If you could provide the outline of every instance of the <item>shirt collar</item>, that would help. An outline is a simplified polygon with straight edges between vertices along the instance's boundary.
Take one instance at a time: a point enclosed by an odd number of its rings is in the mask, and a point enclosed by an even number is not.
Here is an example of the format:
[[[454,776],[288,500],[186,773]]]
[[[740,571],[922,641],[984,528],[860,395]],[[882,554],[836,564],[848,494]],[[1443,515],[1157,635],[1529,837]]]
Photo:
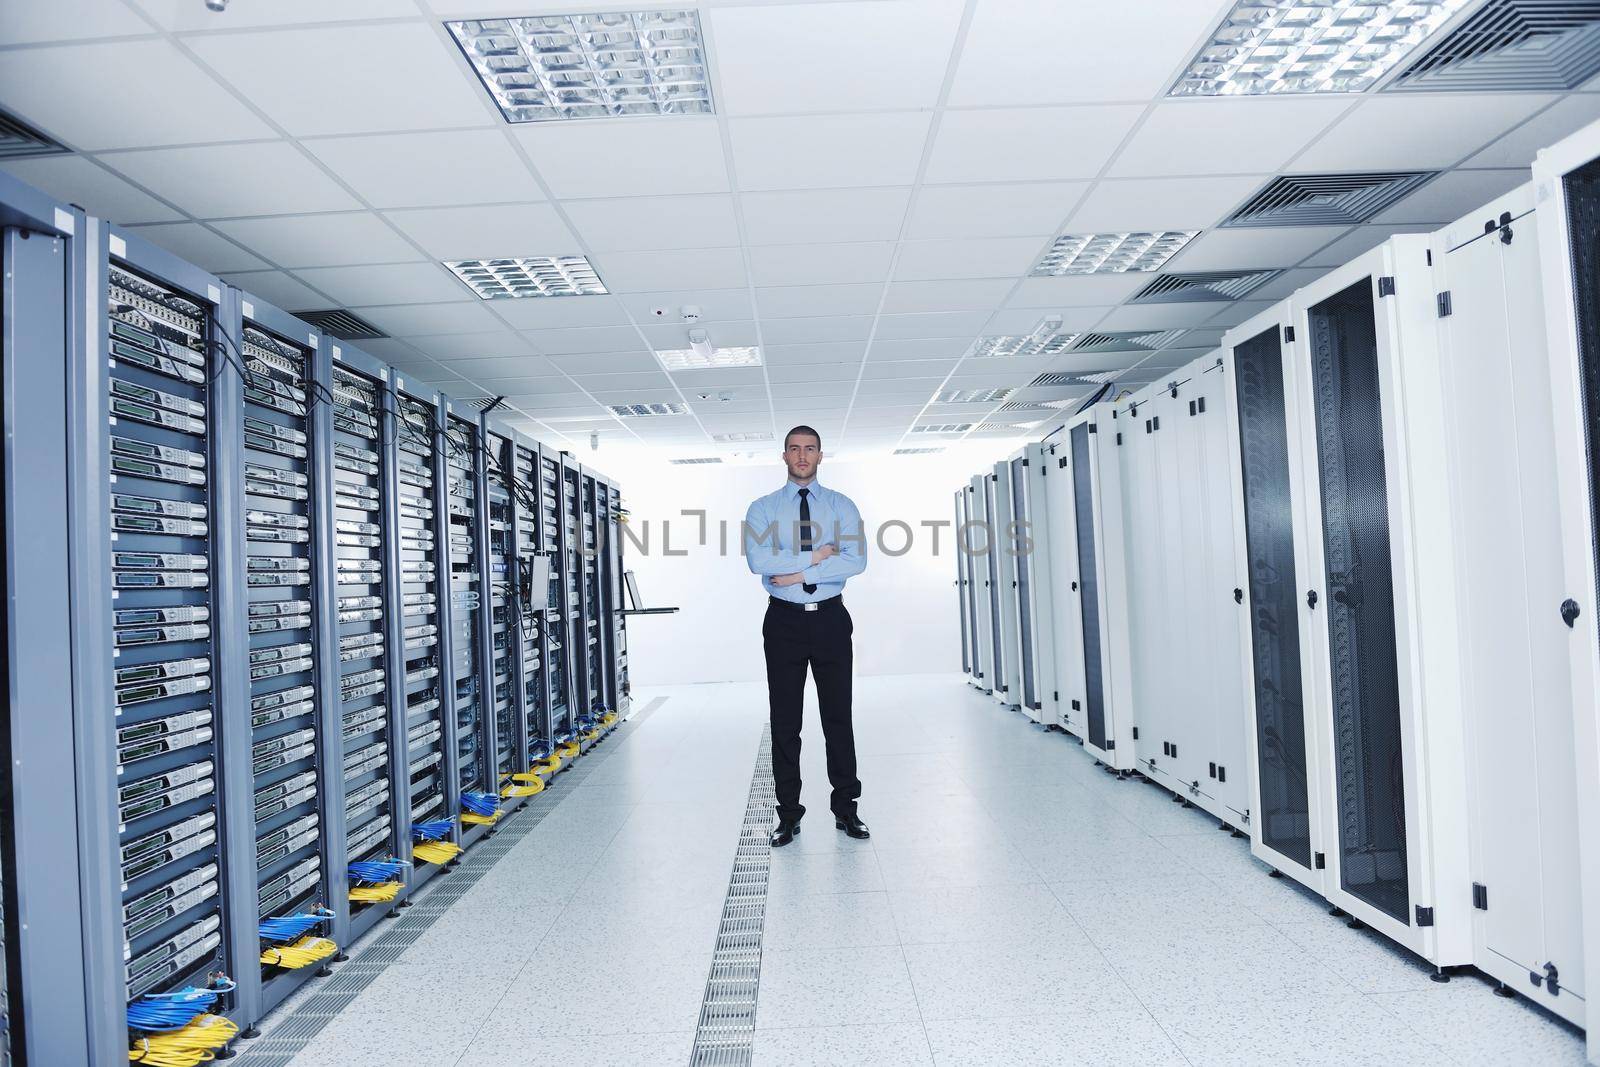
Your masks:
[[[793,479],[786,479],[783,491],[786,499],[798,497],[798,492],[801,487]],[[819,480],[814,478],[810,485],[804,488],[810,489],[810,497],[815,497],[822,488]]]

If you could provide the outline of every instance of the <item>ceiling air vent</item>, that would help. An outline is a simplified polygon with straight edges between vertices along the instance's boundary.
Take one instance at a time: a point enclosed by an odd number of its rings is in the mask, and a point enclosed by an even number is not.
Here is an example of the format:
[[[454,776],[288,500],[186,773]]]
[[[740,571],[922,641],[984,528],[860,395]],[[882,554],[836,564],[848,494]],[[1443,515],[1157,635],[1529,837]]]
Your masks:
[[[771,432],[758,431],[756,432],[741,432],[717,434],[713,435],[713,440],[718,443],[740,443],[770,441],[774,439]]]
[[[1073,352],[1147,352],[1165,347],[1180,336],[1184,330],[1172,330],[1155,332],[1126,332],[1090,333],[1083,335],[1074,347]]]
[[[317,328],[321,332],[337,338],[354,341],[385,338],[389,336],[372,324],[347,310],[341,309],[324,309],[320,310],[306,310],[291,312],[294,316]]]
[[[670,463],[676,465],[697,465],[720,464],[724,461],[719,457],[696,457],[694,458],[681,458],[668,460]]]
[[[1278,269],[1161,274],[1127,302],[1136,304],[1149,303],[1225,302],[1237,300],[1279,274]]]
[[[999,423],[982,423],[972,434],[977,435],[1013,435],[1026,433],[1033,428],[1028,425],[1009,424]]]
[[[677,403],[645,403],[640,404],[608,405],[608,410],[614,415],[620,418],[636,418],[681,415],[689,414],[689,410],[685,404]]]
[[[71,151],[64,146],[8,113],[0,112],[0,159],[14,159],[63,154]]]
[[[1037,401],[1011,401],[1001,405],[997,410],[1002,413],[1018,413],[1042,416],[1049,413],[1047,406]]]
[[[917,455],[941,453],[946,450],[942,447],[904,448],[900,448],[893,450],[893,455]]]
[[[1280,176],[1272,180],[1220,225],[1228,227],[1269,227],[1347,225],[1365,222],[1432,179],[1436,171],[1407,171],[1334,174],[1309,174]]]
[[[1385,91],[1451,91],[1466,92],[1564,91],[1578,88],[1600,71],[1600,0],[1491,0],[1447,34],[1385,87]]]
[[[1039,375],[1029,382],[1029,387],[1051,387],[1075,384],[1079,380],[1077,375],[1059,372],[1053,372]]]
[[[927,424],[913,426],[910,432],[915,433],[933,434],[938,433],[964,433],[972,429],[973,423],[945,423],[941,424]]]
[[[453,402],[457,407],[470,408],[485,412],[495,409],[502,404],[505,398],[501,396],[477,396],[461,399],[453,398]]]
[[[1085,384],[1102,384],[1126,374],[1128,370],[1108,370],[1099,372],[1071,373],[1057,372],[1040,375],[1029,383],[1029,388],[1069,387]],[[1044,402],[1048,405],[1055,402]]]
[[[1007,388],[956,390],[945,390],[936,395],[935,402],[947,404],[994,403],[1005,399],[1015,390]]]

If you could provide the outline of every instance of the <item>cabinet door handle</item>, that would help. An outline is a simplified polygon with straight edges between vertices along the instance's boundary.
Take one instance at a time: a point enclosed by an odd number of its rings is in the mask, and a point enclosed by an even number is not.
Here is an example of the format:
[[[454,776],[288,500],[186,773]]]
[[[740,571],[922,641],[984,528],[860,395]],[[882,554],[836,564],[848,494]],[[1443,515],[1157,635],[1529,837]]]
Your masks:
[[[1306,597],[1306,601],[1309,608],[1314,610],[1318,601],[1318,593],[1314,590],[1308,590]]]
[[[1581,613],[1579,606],[1574,600],[1569,598],[1564,601],[1560,608],[1561,617],[1569,628],[1573,628],[1576,620]]]
[[[1233,598],[1236,604],[1242,604],[1244,595],[1242,588],[1236,587],[1233,590]]]

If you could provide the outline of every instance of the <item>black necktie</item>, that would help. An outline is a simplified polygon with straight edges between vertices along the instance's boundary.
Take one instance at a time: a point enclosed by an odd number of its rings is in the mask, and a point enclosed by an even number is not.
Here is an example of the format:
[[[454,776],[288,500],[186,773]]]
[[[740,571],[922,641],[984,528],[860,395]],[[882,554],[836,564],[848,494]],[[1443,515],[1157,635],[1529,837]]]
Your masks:
[[[809,553],[813,550],[812,533],[810,525],[809,490],[803,487],[798,490],[800,498],[800,507],[799,512],[801,527],[800,549],[801,553]],[[802,587],[807,594],[814,593],[817,588],[815,584],[805,583]]]

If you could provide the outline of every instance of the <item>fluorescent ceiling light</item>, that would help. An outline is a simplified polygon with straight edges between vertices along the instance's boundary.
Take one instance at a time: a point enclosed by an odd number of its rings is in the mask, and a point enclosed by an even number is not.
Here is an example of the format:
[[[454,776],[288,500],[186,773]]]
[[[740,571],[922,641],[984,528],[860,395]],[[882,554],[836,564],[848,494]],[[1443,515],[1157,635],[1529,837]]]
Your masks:
[[[995,403],[1006,399],[1014,390],[1010,388],[995,388],[993,389],[945,390],[939,393],[934,400],[939,403],[955,404],[972,403]]]
[[[515,123],[637,115],[711,114],[713,107],[698,13],[688,9],[543,16],[445,23],[508,122]]]
[[[1039,338],[1034,335],[997,335],[980,337],[975,343],[971,353],[971,358],[1002,358],[1053,355],[1066,351],[1079,338],[1079,333],[1052,333]]]
[[[1033,269],[1030,275],[1038,277],[1156,271],[1199,231],[1160,231],[1143,233],[1116,233],[1060,236]]]
[[[717,368],[752,367],[762,365],[762,356],[759,347],[716,347],[704,351],[695,348],[671,350],[660,350],[656,353],[667,371]]]
[[[472,289],[482,299],[600,295],[609,292],[585,256],[560,256],[478,260],[445,261],[445,265]]]
[[[607,405],[609,412],[622,418],[635,418],[682,415],[690,414],[687,405],[680,403],[648,403],[644,404]]]
[[[1304,93],[1356,93],[1370,88],[1470,0],[1238,0],[1169,92],[1170,96],[1211,96]]]
[[[946,449],[942,446],[937,447],[913,448],[898,448],[892,451],[892,455],[918,455],[942,453]]]
[[[773,434],[769,432],[738,432],[712,435],[716,443],[740,443],[769,441],[773,440]],[[764,455],[767,453],[758,453]]]
[[[697,457],[695,458],[680,458],[668,460],[671,464],[680,465],[692,465],[721,464],[724,460],[719,457]]]
[[[973,423],[946,423],[942,424],[929,424],[912,426],[910,433],[962,433],[972,429]]]

